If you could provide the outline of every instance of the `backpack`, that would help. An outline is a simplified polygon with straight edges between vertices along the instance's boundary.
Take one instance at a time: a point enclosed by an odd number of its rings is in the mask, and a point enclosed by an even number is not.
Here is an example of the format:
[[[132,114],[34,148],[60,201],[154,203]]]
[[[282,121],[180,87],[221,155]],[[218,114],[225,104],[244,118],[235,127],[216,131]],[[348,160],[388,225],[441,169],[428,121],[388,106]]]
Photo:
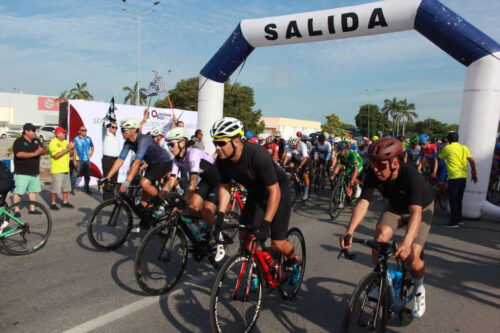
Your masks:
[[[5,195],[11,190],[15,188],[15,184],[13,175],[12,174],[6,165],[2,162],[0,162],[0,195]]]

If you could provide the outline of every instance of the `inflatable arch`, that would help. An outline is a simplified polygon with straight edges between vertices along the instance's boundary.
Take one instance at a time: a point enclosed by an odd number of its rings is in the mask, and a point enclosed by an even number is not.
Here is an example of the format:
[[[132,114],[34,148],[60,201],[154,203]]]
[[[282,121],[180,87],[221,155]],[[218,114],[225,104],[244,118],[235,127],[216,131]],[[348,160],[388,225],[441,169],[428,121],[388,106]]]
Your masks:
[[[201,71],[199,81],[198,126],[208,134],[214,121],[222,117],[223,111],[224,83],[256,47],[312,42],[387,33],[415,29],[459,62],[467,67],[459,129],[460,141],[469,147],[477,165],[479,181],[476,185],[468,180],[463,206],[463,216],[470,218],[478,218],[484,215],[500,219],[500,208],[486,201],[486,195],[497,128],[500,118],[500,45],[445,6],[436,0],[388,0],[354,6],[274,17],[246,20],[242,20],[228,39]]]

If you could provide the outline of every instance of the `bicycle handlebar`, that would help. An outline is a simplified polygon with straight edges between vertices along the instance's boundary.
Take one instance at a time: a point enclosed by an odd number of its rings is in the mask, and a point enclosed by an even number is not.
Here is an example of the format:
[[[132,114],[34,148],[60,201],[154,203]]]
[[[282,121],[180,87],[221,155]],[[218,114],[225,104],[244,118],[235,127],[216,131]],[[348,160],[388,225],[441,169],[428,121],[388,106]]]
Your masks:
[[[358,243],[366,245],[374,249],[380,249],[384,251],[391,250],[387,252],[389,255],[395,253],[398,247],[396,242],[389,243],[383,242],[379,242],[374,240],[357,238],[353,238],[352,241],[354,243]],[[341,249],[339,254],[337,258],[339,259],[343,254],[346,259],[352,260],[355,258],[355,254],[349,253],[348,249]],[[352,236],[353,235],[347,234],[344,238],[344,244],[348,244]]]

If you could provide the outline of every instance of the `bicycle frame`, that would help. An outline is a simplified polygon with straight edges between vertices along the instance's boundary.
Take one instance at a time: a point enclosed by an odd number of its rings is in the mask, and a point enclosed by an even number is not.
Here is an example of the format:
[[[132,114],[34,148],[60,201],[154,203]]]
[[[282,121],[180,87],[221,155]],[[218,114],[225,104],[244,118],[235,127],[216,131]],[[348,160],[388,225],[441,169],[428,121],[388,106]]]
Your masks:
[[[20,225],[5,232],[1,233],[0,234],[0,238],[7,238],[12,236],[21,232],[27,227],[26,224],[14,216],[12,215],[7,211],[5,209],[3,206],[0,206],[0,216],[4,216],[5,215],[9,217],[12,220]]]

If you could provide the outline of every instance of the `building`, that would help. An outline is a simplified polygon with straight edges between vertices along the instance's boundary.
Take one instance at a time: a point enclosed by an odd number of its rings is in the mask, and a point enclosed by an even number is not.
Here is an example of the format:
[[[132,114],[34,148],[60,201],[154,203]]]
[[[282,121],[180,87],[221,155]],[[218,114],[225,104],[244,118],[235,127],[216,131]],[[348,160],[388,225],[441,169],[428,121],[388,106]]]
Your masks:
[[[37,95],[24,94],[21,92],[0,92],[0,122],[5,124],[10,127],[20,126],[25,123],[30,122],[36,125],[54,124],[58,124],[59,120],[59,102],[56,97],[41,96]]]
[[[307,135],[311,133],[321,131],[321,122],[317,121],[277,117],[262,117],[261,120],[265,123],[264,134],[273,135],[276,131],[280,131],[282,137],[287,140],[290,136],[295,136],[298,131],[302,132],[302,133]]]

